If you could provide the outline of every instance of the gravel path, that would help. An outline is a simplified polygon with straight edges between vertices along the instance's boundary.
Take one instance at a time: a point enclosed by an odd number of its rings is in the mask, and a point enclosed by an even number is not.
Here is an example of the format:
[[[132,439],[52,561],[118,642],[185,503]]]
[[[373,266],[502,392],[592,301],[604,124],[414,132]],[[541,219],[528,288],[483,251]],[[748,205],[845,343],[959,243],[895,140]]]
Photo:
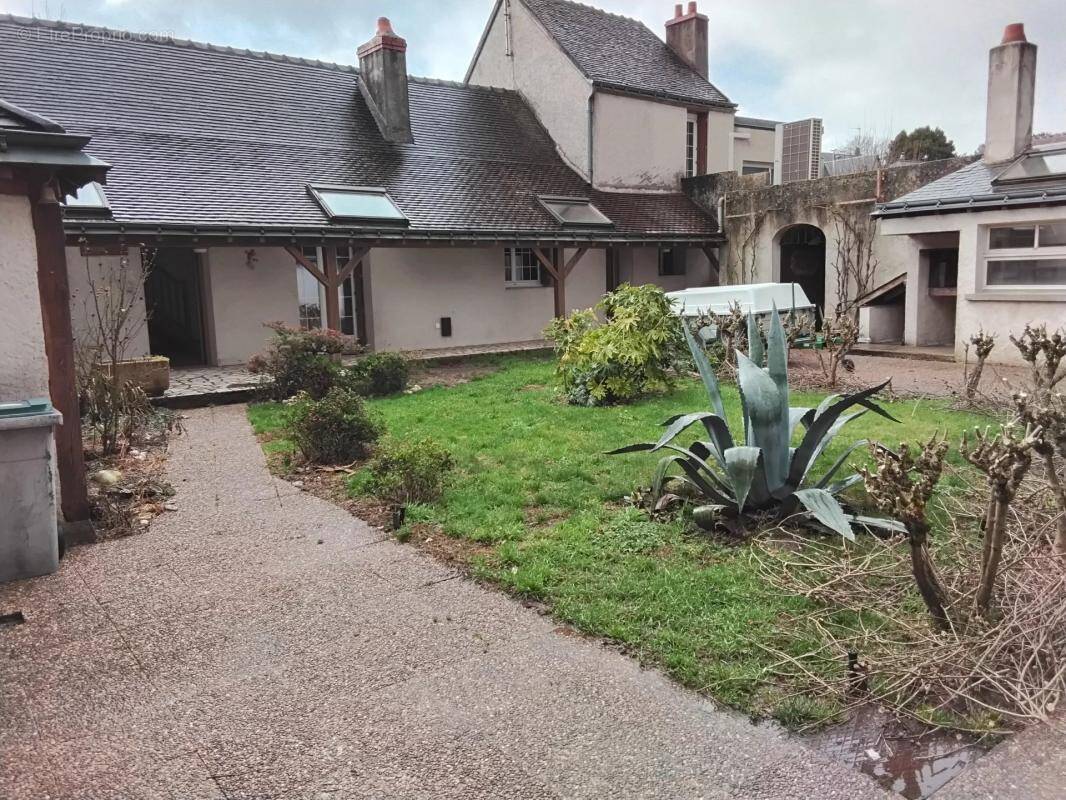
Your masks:
[[[716,707],[619,654],[556,630],[550,620],[499,594],[480,588],[410,547],[398,545],[337,508],[271,477],[240,406],[190,411],[185,434],[174,441],[169,470],[179,510],[158,518],[147,534],[73,550],[56,575],[0,587],[0,613],[23,610],[27,623],[0,629],[0,795],[7,800],[50,798],[212,800],[246,798],[672,798],[887,798],[875,784],[857,772],[824,761],[800,744]]]

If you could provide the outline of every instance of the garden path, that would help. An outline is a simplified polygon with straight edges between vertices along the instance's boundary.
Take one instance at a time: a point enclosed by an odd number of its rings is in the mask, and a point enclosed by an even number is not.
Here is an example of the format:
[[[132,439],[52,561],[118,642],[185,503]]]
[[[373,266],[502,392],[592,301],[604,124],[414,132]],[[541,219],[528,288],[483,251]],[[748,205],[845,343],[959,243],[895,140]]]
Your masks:
[[[240,405],[189,412],[185,434],[174,440],[168,469],[178,510],[159,517],[145,534],[72,550],[56,575],[0,586],[0,613],[22,610],[26,623],[0,627],[0,791],[3,798],[160,798],[208,800],[247,798],[549,798],[553,797],[706,798],[887,798],[885,793],[859,772],[824,761],[800,743],[717,707],[617,653],[558,628],[538,612],[479,586],[333,506],[271,476]]]

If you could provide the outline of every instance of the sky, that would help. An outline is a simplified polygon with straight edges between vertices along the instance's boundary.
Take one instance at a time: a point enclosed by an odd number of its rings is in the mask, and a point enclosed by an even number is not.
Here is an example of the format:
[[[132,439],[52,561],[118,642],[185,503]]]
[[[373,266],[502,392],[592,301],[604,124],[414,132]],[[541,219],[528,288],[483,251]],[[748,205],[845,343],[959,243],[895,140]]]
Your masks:
[[[988,49],[999,42],[1006,23],[1024,22],[1029,40],[1039,45],[1035,131],[1066,131],[1066,19],[1061,0],[700,0],[699,10],[709,16],[711,81],[740,107],[738,113],[784,121],[815,116],[824,119],[825,149],[841,146],[857,133],[883,137],[924,124],[943,128],[960,152],[973,152],[983,140]],[[494,2],[487,0],[0,0],[0,12],[93,24],[344,63],[356,63],[355,49],[373,34],[377,16],[389,16],[396,31],[408,40],[408,70],[413,74],[461,81]],[[639,19],[662,37],[664,21],[673,14],[673,0],[594,0],[597,7]]]

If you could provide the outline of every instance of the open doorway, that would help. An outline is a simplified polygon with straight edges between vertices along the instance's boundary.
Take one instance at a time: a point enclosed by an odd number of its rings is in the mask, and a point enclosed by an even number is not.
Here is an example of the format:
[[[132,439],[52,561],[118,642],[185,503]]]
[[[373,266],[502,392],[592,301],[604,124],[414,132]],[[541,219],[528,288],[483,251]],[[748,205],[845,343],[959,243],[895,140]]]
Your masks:
[[[824,312],[825,298],[825,272],[826,240],[821,230],[811,225],[801,224],[788,229],[780,236],[780,281],[784,283],[798,283],[810,301],[820,312]]]
[[[205,341],[201,270],[198,254],[187,248],[158,248],[145,285],[145,302],[148,315],[148,333],[151,354],[169,357],[172,366],[198,366],[208,363]]]

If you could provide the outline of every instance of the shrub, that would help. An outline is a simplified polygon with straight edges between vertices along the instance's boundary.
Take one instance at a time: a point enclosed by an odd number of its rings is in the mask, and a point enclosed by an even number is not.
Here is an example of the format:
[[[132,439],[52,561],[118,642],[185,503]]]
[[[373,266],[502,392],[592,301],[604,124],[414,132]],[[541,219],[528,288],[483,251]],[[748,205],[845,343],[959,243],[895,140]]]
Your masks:
[[[431,439],[427,438],[419,441],[410,442],[388,440],[379,447],[366,472],[359,482],[359,488],[398,505],[406,505],[410,503],[430,503],[440,499],[449,473],[454,467],[454,461],[451,455],[443,446]]]
[[[672,304],[661,288],[652,285],[634,286],[624,284],[603,298],[597,306],[605,321],[600,325],[593,310],[576,311],[566,318],[554,320],[545,330],[545,336],[553,341],[558,358],[557,376],[571,403],[578,405],[604,405],[629,401],[647,393],[670,386],[670,372],[685,350],[680,321],[671,308]]]
[[[290,436],[298,449],[309,460],[316,463],[331,464],[349,463],[367,455],[369,445],[376,441],[383,431],[383,424],[370,414],[360,396],[341,387],[333,387],[319,400],[305,393],[297,396],[292,403],[287,422]]]
[[[336,357],[343,352],[347,344],[345,337],[335,331],[318,329],[304,330],[287,326],[281,323],[268,323],[274,334],[266,353],[254,356],[247,366],[252,373],[268,375],[272,380],[263,390],[273,399],[286,399],[302,391],[317,399],[322,398],[337,381],[339,367],[335,362]]]
[[[354,391],[367,396],[384,396],[401,392],[407,387],[409,372],[408,362],[401,354],[393,352],[380,352],[364,356],[346,369],[347,385]]]

